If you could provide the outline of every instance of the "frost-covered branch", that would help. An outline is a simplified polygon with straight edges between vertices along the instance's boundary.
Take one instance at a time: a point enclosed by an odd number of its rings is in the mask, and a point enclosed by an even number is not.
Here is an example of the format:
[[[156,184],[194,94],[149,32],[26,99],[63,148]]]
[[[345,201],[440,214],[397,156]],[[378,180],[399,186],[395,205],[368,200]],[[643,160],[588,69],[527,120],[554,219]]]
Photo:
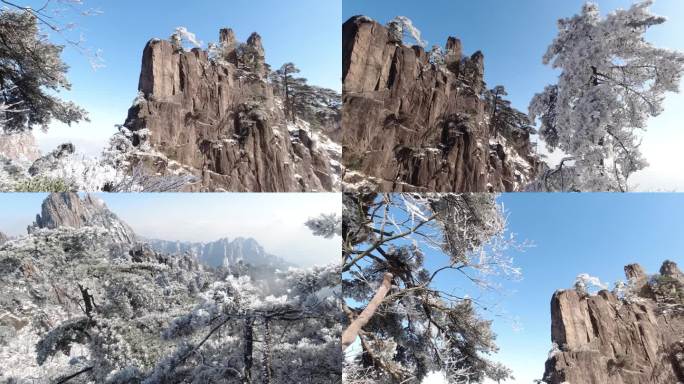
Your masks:
[[[397,16],[386,24],[389,31],[391,40],[402,45],[407,38],[414,41],[418,46],[425,47],[428,42],[422,39],[420,30],[414,26],[411,20],[405,16]]]
[[[584,5],[580,14],[558,21],[559,33],[544,55],[544,63],[561,70],[558,82],[547,87],[533,98],[529,106],[530,117],[540,122],[540,135],[551,151],[558,149],[575,160],[567,182],[560,190],[601,191],[629,191],[628,178],[648,165],[640,150],[640,132],[646,130],[649,117],[660,115],[666,92],[678,92],[684,65],[684,53],[656,47],[645,40],[644,35],[650,27],[664,23],[667,19],[650,13],[651,0],[638,1],[627,10],[620,9],[602,17],[596,4],[588,3]],[[557,190],[555,183],[544,183],[547,190]]]
[[[346,363],[345,372],[365,372],[372,378],[391,377],[390,382],[420,381],[431,371],[442,371],[451,379],[478,381],[502,372],[482,356],[495,348],[489,322],[480,319],[475,309],[481,303],[467,295],[438,289],[432,284],[437,275],[455,272],[453,279],[462,277],[475,284],[476,289],[493,289],[488,277],[496,273],[516,279],[521,271],[513,265],[511,257],[506,254],[508,250],[525,248],[509,236],[505,236],[506,220],[493,195],[461,194],[382,194],[384,195],[344,195],[343,240],[343,288],[350,325],[345,332],[343,347],[347,347],[359,336],[364,359]],[[429,269],[425,264],[426,254],[435,252],[447,256],[448,263]]]
[[[306,221],[305,224],[312,232],[316,236],[320,236],[328,239],[333,237],[342,235],[342,230],[341,226],[342,222],[341,217],[337,216],[334,212],[333,214],[322,214],[315,218],[311,218]]]

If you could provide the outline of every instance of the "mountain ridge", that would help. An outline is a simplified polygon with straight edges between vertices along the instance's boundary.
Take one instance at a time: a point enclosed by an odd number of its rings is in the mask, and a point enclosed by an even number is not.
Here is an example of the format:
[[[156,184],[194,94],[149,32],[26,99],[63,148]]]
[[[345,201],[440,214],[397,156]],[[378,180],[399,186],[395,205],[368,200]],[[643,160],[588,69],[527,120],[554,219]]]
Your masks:
[[[154,249],[163,253],[176,254],[181,254],[190,253],[196,256],[199,261],[206,265],[213,267],[227,267],[242,262],[256,266],[264,267],[263,266],[281,269],[296,265],[286,261],[279,257],[266,252],[262,246],[254,238],[248,237],[238,237],[231,239],[227,237],[223,237],[216,240],[199,242],[189,241],[154,239],[146,238],[145,241]]]

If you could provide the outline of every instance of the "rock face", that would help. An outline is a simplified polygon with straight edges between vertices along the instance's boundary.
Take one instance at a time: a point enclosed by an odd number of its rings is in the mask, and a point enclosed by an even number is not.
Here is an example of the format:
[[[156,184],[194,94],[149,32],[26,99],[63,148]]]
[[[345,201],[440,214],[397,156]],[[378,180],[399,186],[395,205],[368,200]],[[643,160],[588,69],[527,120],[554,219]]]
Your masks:
[[[34,137],[31,133],[18,133],[4,134],[0,133],[0,156],[2,156],[12,160],[19,161],[33,162],[41,156],[40,151]]]
[[[187,253],[194,255],[202,263],[214,267],[236,265],[241,262],[255,266],[262,266],[276,268],[286,268],[292,265],[277,257],[266,252],[260,244],[255,240],[251,238],[243,238],[239,237],[232,240],[226,238],[211,242],[190,242],[159,240],[150,240],[146,241],[152,248],[162,253],[179,255]]]
[[[4,244],[5,243],[9,240],[8,236],[1,232],[0,233],[0,245]]]
[[[484,89],[484,58],[480,51],[464,59],[460,40],[450,37],[446,45],[445,62],[443,66],[431,63],[428,53],[419,46],[409,47],[395,41],[384,26],[363,16],[353,17],[343,24],[343,162],[346,168],[344,183],[348,190],[363,182],[373,185],[380,191],[520,191],[536,172],[538,159],[532,155],[528,133],[507,137],[494,134],[493,128],[489,126],[487,108],[482,96]]]
[[[583,295],[573,290],[556,291],[551,302],[552,328],[552,341],[560,348],[547,359],[544,381],[553,384],[567,383],[596,384],[659,384],[684,382],[684,282],[681,273],[674,262],[666,262],[661,269],[661,274],[649,278],[640,266],[635,264],[625,267],[625,273],[630,282],[630,290],[634,295],[618,298],[614,293],[604,290],[595,295]]]
[[[91,195],[80,198],[78,194],[73,192],[66,193],[52,193],[42,202],[41,214],[37,215],[34,224],[28,228],[29,233],[41,228],[55,229],[61,227],[81,228],[86,227],[101,227],[107,231],[115,242],[124,243],[135,243],[136,235],[130,227],[107,208],[104,202]]]
[[[144,48],[139,85],[139,97],[130,109],[124,126],[133,132],[132,145],[145,150],[132,162],[152,169],[154,173],[190,172],[201,180],[187,189],[198,191],[330,191],[339,189],[341,147],[338,151],[328,149],[339,145],[329,140],[322,130],[315,129],[304,121],[288,123],[284,113],[282,100],[274,96],[274,88],[267,79],[268,69],[260,36],[254,32],[245,43],[238,43],[232,30],[223,28],[220,32],[220,44],[212,50],[193,49],[189,52],[167,41],[152,39]]]

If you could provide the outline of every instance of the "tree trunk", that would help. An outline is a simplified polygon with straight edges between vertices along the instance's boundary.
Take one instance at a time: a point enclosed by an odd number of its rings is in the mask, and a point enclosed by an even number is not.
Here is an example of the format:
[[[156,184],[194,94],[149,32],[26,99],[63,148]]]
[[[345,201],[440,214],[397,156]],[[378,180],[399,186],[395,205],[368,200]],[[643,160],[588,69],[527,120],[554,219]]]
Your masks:
[[[374,296],[367,306],[356,319],[354,319],[347,329],[342,333],[342,349],[343,351],[353,343],[361,330],[370,320],[386,296],[390,289],[393,276],[391,273],[385,273],[381,284]]]
[[[84,288],[81,284],[77,284],[80,291],[81,292],[84,303],[84,311],[86,315],[90,318],[92,318],[92,314],[93,310],[96,306],[93,295],[88,292],[88,288]]]
[[[291,98],[290,92],[289,81],[289,77],[286,72],[284,78],[285,98],[285,111],[286,117],[287,119],[287,115],[291,113],[291,102],[290,98]]]
[[[251,317],[247,317],[245,321],[243,337],[243,361],[244,365],[243,382],[247,384],[252,382],[251,377],[251,369],[253,365],[253,331],[254,319]]]
[[[271,384],[271,351],[270,328],[270,324],[269,319],[265,318],[264,321],[264,354],[262,364],[262,383],[267,384]]]

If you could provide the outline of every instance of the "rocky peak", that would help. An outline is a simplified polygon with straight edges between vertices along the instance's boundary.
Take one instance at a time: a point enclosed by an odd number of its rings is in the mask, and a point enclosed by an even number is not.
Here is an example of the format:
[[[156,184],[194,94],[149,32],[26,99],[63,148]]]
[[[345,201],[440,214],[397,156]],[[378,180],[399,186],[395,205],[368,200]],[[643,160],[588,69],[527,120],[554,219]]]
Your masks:
[[[248,38],[246,42],[248,46],[252,47],[258,54],[259,52],[259,58],[262,60],[262,64],[265,57],[265,51],[263,47],[261,36],[257,33],[253,32]]]
[[[479,51],[469,56],[463,57],[461,40],[450,36],[445,44],[444,65],[431,61],[431,55],[419,46],[409,47],[394,40],[386,27],[364,16],[356,16],[343,23],[343,163],[348,168],[344,178],[347,189],[354,190],[359,178],[375,186],[375,190],[400,192],[423,191],[508,191],[521,190],[535,175],[539,160],[530,150],[530,145],[515,145],[499,135],[489,122],[488,106],[484,99],[484,55]],[[529,136],[524,139],[529,144]]]
[[[618,297],[615,293],[604,290],[595,295],[586,295],[573,290],[563,290],[555,292],[551,301],[551,339],[558,347],[547,360],[544,381],[551,384],[573,383],[618,384],[660,384],[681,382],[684,378],[684,339],[684,319],[681,312],[669,310],[676,306],[684,306],[684,280],[673,262],[665,262],[661,270],[661,276],[676,276],[674,284],[668,285],[669,297],[650,294],[658,291],[660,277],[656,276],[649,279],[642,267],[637,264],[625,266],[626,279],[637,283],[630,296]],[[637,282],[643,282],[650,287],[647,295]]]
[[[237,53],[236,51],[238,44],[234,31],[230,28],[222,28],[219,33],[219,43],[221,46],[226,57],[226,61],[232,63],[233,65],[237,65]]]
[[[624,267],[625,275],[628,280],[641,281],[646,279],[647,275],[642,266],[638,264],[630,264]]]
[[[448,37],[445,49],[445,65],[450,71],[454,73],[458,73],[460,69],[460,63],[462,59],[462,45],[461,40],[455,37]]]
[[[41,228],[54,229],[61,227],[81,228],[98,226],[106,229],[113,237],[116,242],[127,243],[135,242],[136,237],[132,229],[112,212],[108,208],[103,201],[87,193],[82,199],[75,191],[65,193],[51,193],[43,202],[41,208],[41,214],[37,215],[34,224],[28,228],[29,233]]]
[[[0,246],[9,240],[9,237],[8,236],[1,232],[0,233]]]
[[[174,48],[171,42],[155,39],[148,42],[144,50],[139,85],[140,97],[130,109],[124,126],[132,132],[132,143],[139,151],[130,161],[132,165],[151,169],[152,173],[171,174],[178,169],[196,176],[200,181],[187,190],[222,191],[334,191],[339,171],[334,165],[338,163],[321,142],[326,140],[314,140],[307,146],[299,138],[299,129],[307,124],[299,121],[297,129],[289,129],[282,103],[275,97],[272,84],[267,81],[267,67],[261,37],[256,33],[251,34],[245,43],[238,43],[233,30],[225,28],[219,32],[219,47],[209,51],[196,48],[189,51]],[[310,137],[317,136],[312,132],[307,132]]]
[[[660,273],[661,275],[670,277],[684,281],[684,276],[681,271],[678,267],[676,263],[668,260],[663,263],[660,269]]]

